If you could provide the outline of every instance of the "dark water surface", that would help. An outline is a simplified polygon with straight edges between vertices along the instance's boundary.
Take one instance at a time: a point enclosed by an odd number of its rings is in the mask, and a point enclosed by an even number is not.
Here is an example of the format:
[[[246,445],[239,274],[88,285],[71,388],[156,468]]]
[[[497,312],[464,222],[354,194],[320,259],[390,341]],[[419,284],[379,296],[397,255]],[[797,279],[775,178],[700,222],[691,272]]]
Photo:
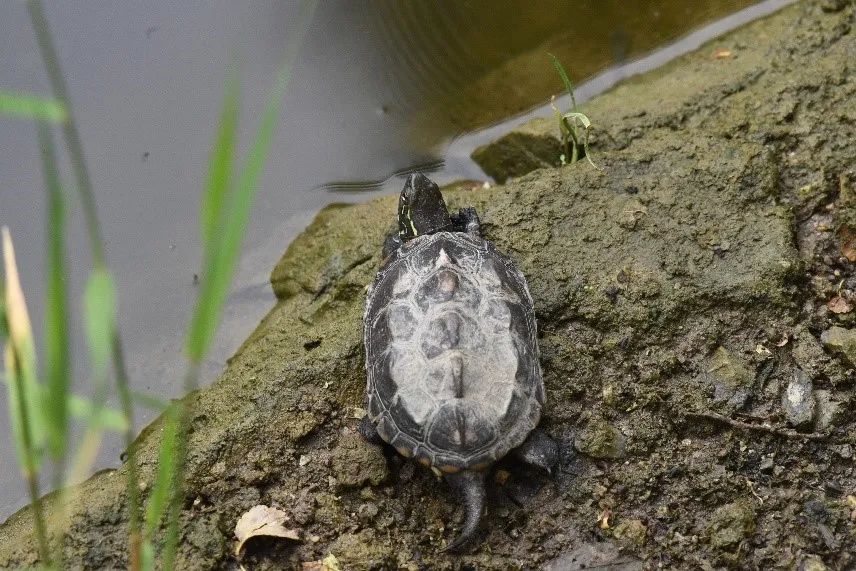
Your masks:
[[[589,96],[621,78],[694,47],[696,40],[680,43],[641,63],[627,63],[704,25],[755,3],[751,0],[546,1],[321,2],[309,27],[285,101],[284,114],[265,174],[217,340],[202,374],[210,382],[273,303],[268,274],[288,243],[323,205],[336,201],[355,201],[398,190],[402,180],[393,174],[418,165],[436,164],[438,182],[483,176],[467,158],[473,147],[509,125],[480,129],[542,103],[562,89],[545,53],[556,53],[577,82],[612,69],[579,89]],[[215,0],[183,2],[61,1],[47,3],[47,14],[64,67],[95,187],[110,264],[117,278],[120,320],[134,389],[167,398],[178,395],[184,360],[181,352],[184,330],[197,293],[194,281],[200,262],[197,211],[212,136],[218,119],[226,67],[237,53],[242,84],[242,134],[250,136],[288,39],[298,31],[296,2]],[[16,245],[23,285],[39,338],[44,296],[45,204],[34,126],[25,121],[0,118],[0,224],[9,226]],[[0,3],[0,88],[48,94],[49,90],[23,1]],[[0,395],[0,519],[27,502],[8,433],[6,393]],[[69,244],[71,303],[77,311],[89,264],[79,205],[72,200]],[[769,0],[705,31],[707,37],[783,5],[788,0]],[[86,391],[86,350],[81,335],[76,336],[73,357],[79,392]],[[115,466],[122,446],[112,437],[103,450],[99,466]],[[148,423],[154,413],[140,410],[137,422]],[[82,332],[78,310],[71,331]]]

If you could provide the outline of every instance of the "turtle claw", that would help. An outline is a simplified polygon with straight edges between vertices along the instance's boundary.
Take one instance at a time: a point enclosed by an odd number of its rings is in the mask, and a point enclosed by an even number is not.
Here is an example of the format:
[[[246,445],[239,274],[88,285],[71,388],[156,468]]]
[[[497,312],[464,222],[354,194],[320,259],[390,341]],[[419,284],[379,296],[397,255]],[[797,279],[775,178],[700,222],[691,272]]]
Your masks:
[[[481,231],[480,220],[476,210],[472,207],[460,209],[458,213],[451,216],[452,221],[455,231],[466,233],[477,238],[481,238]]]
[[[528,464],[539,467],[551,475],[558,462],[559,458],[558,444],[542,430],[536,428],[530,434],[526,441],[517,448],[512,451],[513,455],[522,461]]]
[[[357,428],[358,433],[367,441],[372,444],[379,445],[383,445],[384,441],[377,432],[375,425],[370,420],[368,416],[365,416],[360,422]]]
[[[467,544],[470,540],[472,536],[466,536],[462,534],[442,549],[442,552],[447,553],[454,554],[462,552],[461,548]]]
[[[464,503],[465,509],[465,518],[463,528],[459,536],[445,547],[442,552],[458,553],[469,542],[477,532],[484,506],[486,494],[483,473],[466,470],[457,474],[446,475],[446,479],[453,488],[457,491]]]

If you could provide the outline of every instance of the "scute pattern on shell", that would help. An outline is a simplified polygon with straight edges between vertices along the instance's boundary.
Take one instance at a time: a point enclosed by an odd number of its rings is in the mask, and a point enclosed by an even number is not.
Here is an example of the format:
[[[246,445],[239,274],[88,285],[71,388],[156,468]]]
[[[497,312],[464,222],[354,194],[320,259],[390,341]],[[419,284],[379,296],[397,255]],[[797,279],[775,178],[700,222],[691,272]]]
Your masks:
[[[524,277],[512,262],[487,241],[459,232],[441,232],[414,238],[395,251],[378,274],[369,293],[364,317],[367,379],[367,411],[382,438],[404,453],[432,466],[463,469],[491,463],[521,444],[539,421],[544,395],[532,300]]]

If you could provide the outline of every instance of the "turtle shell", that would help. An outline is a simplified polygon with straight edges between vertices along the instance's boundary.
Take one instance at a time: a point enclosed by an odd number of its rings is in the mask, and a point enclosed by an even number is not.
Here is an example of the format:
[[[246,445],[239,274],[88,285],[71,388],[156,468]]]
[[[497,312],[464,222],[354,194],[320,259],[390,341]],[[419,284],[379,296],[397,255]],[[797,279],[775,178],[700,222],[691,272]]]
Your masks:
[[[540,419],[544,395],[532,299],[525,278],[513,262],[485,240],[458,232],[440,232],[414,238],[395,251],[381,268],[368,295],[364,321],[367,379],[367,412],[381,437],[405,456],[416,456],[422,463],[449,472],[488,465],[522,443]]]

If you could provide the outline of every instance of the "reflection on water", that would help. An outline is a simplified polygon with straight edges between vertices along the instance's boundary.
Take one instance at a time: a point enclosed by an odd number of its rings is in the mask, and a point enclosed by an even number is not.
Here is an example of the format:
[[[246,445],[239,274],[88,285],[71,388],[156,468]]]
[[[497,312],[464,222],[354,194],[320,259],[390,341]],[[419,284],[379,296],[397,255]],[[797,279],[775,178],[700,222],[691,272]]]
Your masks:
[[[341,0],[320,3],[289,86],[280,132],[273,145],[236,278],[204,376],[210,381],[274,301],[267,283],[268,273],[286,246],[320,208],[333,200],[357,200],[398,190],[401,180],[390,175],[417,165],[436,165],[451,138],[538,104],[562,89],[545,53],[556,53],[577,81],[681,35],[700,24],[751,3],[747,0],[654,0],[629,4],[618,0],[532,1],[356,2]],[[46,6],[67,78],[96,189],[110,263],[117,277],[120,319],[134,389],[168,397],[177,395],[184,360],[181,351],[184,330],[196,295],[194,280],[201,258],[197,228],[198,203],[227,65],[237,52],[242,80],[242,123],[245,139],[254,127],[284,46],[295,32],[297,3],[272,0],[241,3],[230,0],[125,2],[61,0]],[[16,242],[22,279],[35,326],[43,321],[45,203],[34,130],[28,122],[0,117],[0,224],[9,225]],[[23,2],[0,3],[0,88],[49,93]],[[25,495],[8,436],[0,440],[0,518],[22,505]],[[78,307],[89,264],[78,207],[72,202],[69,243],[73,307]],[[386,180],[366,193],[337,194],[316,190],[329,182]],[[73,355],[77,391],[87,391],[85,348],[78,335],[74,340]],[[436,178],[441,182],[472,175],[473,165],[448,161]],[[101,466],[116,465],[120,446],[117,439],[105,446]],[[7,426],[5,394],[0,397],[0,426]],[[71,331],[82,331],[78,313],[74,313]],[[151,420],[151,412],[140,411],[140,422]]]
[[[623,63],[674,39],[706,22],[754,3],[750,0],[648,0],[644,2],[628,2],[624,0],[519,0],[513,1],[471,0],[466,2],[378,2],[372,15],[372,28],[383,41],[383,51],[390,57],[385,72],[388,81],[397,86],[395,103],[405,112],[416,115],[412,135],[424,149],[454,134],[471,130],[516,114],[546,100],[562,87],[546,54],[554,53],[564,64],[574,81],[580,81],[607,67]]]

